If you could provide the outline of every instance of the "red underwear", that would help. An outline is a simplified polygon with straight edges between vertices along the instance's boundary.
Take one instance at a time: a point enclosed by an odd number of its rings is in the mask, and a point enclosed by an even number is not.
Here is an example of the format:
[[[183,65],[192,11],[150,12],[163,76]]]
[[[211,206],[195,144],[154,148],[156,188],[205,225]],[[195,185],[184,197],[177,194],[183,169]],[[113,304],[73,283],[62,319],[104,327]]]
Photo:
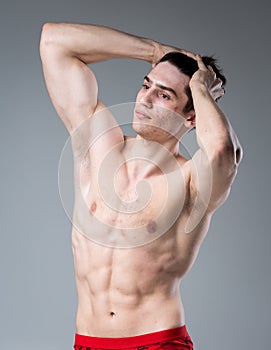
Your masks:
[[[159,349],[168,350],[193,350],[193,343],[188,333],[185,324],[184,326],[167,330],[130,337],[118,338],[105,338],[88,336],[77,334],[75,336],[75,341],[74,350],[119,350],[123,349],[130,350],[161,350]]]

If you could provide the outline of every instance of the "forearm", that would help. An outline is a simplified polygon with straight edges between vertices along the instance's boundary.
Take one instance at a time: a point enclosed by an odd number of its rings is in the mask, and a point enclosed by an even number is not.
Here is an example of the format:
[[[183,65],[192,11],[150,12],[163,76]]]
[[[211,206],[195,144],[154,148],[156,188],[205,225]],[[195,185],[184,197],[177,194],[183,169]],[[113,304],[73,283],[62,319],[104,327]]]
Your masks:
[[[50,45],[62,50],[68,55],[79,58],[82,61],[87,64],[114,58],[124,58],[141,59],[153,63],[157,55],[157,51],[161,50],[161,45],[153,40],[147,39],[124,33],[114,29],[106,27],[93,25],[74,24],[62,23],[49,23],[44,25],[43,32],[44,41],[46,41],[47,46]]]

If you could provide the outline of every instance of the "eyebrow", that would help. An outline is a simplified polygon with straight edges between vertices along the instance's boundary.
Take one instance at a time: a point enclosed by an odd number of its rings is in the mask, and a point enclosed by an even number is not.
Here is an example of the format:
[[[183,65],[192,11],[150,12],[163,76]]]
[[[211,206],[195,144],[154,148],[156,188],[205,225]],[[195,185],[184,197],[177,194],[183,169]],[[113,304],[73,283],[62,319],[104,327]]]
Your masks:
[[[174,89],[171,88],[160,84],[155,84],[155,85],[163,90],[168,91],[174,94],[176,98],[177,96],[178,98],[177,94]],[[151,79],[147,76],[145,76],[144,79],[145,80],[150,83],[153,83]]]

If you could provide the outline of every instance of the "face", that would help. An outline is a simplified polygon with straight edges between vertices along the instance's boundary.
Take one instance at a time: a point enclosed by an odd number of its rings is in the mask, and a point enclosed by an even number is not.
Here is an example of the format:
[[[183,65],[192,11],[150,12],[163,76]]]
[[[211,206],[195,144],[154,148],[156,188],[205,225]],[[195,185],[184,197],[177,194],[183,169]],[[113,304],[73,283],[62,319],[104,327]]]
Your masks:
[[[191,127],[187,121],[189,116],[183,114],[183,109],[187,102],[188,98],[184,89],[189,83],[190,78],[181,72],[174,66],[168,62],[163,62],[156,65],[144,79],[142,87],[138,93],[136,100],[136,105],[134,113],[133,127],[136,133],[144,138],[159,141],[163,141],[171,137],[175,137],[179,138]]]

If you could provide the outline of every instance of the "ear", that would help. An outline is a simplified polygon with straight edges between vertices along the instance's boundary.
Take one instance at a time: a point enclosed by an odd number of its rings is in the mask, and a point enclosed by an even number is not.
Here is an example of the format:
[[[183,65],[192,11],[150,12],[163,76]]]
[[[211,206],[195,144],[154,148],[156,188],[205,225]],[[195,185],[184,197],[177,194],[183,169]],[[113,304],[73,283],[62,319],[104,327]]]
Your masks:
[[[197,126],[196,125],[196,118],[195,111],[193,110],[191,111],[187,114],[186,122],[186,126],[189,128]]]

